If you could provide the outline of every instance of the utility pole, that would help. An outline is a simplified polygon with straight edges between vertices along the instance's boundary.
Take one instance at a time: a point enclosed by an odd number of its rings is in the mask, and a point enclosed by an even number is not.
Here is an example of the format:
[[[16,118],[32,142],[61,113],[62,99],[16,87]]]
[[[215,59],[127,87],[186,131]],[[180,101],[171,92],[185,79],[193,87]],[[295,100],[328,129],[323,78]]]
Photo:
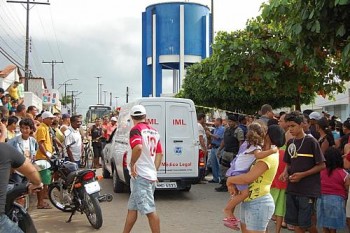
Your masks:
[[[110,105],[112,108],[112,92],[110,92]]]
[[[68,92],[71,92],[71,110],[70,114],[73,115],[74,113],[74,92],[79,92],[76,90],[72,90]]]
[[[126,103],[128,103],[129,95],[129,88],[127,85],[126,90]]]
[[[38,5],[36,4],[45,5],[50,5],[50,3],[48,2],[37,2],[28,0],[26,1],[15,1],[9,0],[6,2],[11,3],[16,3],[25,4],[26,14],[26,36],[25,55],[25,91],[28,91],[28,80],[30,72],[29,67],[29,46],[30,42],[29,35],[29,18],[30,9],[32,8],[31,5]]]
[[[98,76],[94,78],[97,78],[97,82],[98,80],[97,85],[97,104],[100,104],[100,85],[99,81],[101,77],[100,76]]]
[[[52,89],[54,89],[55,82],[54,81],[54,68],[55,64],[61,63],[65,63],[62,61],[58,62],[55,60],[51,60],[53,61],[42,61],[42,63],[47,64],[51,64],[52,68],[52,80],[51,78]]]
[[[118,106],[118,98],[120,97],[116,96],[115,98],[116,100],[116,109]]]
[[[72,84],[65,83],[63,84],[65,88],[64,89],[65,94],[64,95],[65,98],[64,103],[65,109],[67,106],[67,86],[72,85]]]
[[[99,104],[103,104],[102,101],[103,101],[102,98],[102,88],[103,84],[101,82],[99,85],[99,97],[100,101]]]
[[[104,92],[104,105],[107,105],[107,90],[102,91]]]

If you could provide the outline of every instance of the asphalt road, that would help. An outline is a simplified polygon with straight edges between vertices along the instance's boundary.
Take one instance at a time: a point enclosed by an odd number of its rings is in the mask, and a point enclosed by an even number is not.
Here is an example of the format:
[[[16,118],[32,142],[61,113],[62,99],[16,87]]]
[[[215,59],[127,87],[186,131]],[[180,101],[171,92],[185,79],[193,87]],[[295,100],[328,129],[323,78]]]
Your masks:
[[[228,193],[221,193],[213,191],[217,184],[198,184],[193,186],[189,192],[167,191],[156,191],[155,196],[157,209],[161,222],[161,232],[168,233],[228,233],[234,231],[222,225],[223,214],[222,211],[229,197]],[[34,206],[30,212],[39,233],[53,233],[74,232],[79,233],[92,232],[96,232],[90,225],[85,215],[78,213],[74,216],[71,223],[64,222],[69,218],[69,213],[64,213],[56,209],[42,210],[37,210]],[[112,193],[115,199],[111,202],[101,203],[103,215],[103,226],[98,232],[114,232],[118,233],[122,232],[127,210],[128,193],[118,194],[112,192],[112,180],[105,179],[100,182],[102,189],[101,193]],[[133,229],[133,233],[146,233],[150,232],[148,225],[147,217],[139,215],[138,220]],[[274,223],[271,221],[269,225],[269,232],[274,232]],[[284,229],[283,233],[292,232]]]

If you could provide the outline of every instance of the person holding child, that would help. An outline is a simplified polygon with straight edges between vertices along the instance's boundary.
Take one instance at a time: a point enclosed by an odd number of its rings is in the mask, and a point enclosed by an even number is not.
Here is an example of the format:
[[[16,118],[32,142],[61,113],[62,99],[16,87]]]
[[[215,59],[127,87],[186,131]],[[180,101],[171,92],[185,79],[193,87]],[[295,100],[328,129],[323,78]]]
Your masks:
[[[249,151],[254,154],[254,161],[251,168],[248,172],[239,175],[231,176],[227,179],[227,185],[230,194],[238,196],[243,194],[238,194],[239,186],[236,185],[245,185],[249,184],[248,189],[248,195],[243,191],[245,198],[241,206],[241,218],[240,223],[242,232],[265,232],[269,221],[274,213],[274,202],[270,192],[271,183],[277,171],[279,157],[278,152],[278,147],[283,146],[285,141],[284,135],[284,131],[279,125],[272,125],[268,127],[267,134],[265,137],[264,124],[257,123],[253,123],[254,132],[248,129],[247,138],[248,142],[253,140],[248,138],[253,136],[257,139],[259,138],[259,141],[255,141],[255,144],[261,143],[261,137],[264,137],[264,151],[261,153],[259,146],[248,147],[248,143],[244,143],[242,147],[246,144]],[[239,229],[237,223],[235,230]],[[255,156],[261,157],[255,160]],[[257,148],[251,151],[253,147]]]
[[[238,154],[236,158],[232,161],[232,165],[227,173],[227,176],[234,176],[246,173],[249,169],[253,162],[257,159],[262,159],[267,156],[276,152],[278,149],[271,149],[267,151],[262,151],[262,148],[266,131],[265,127],[258,123],[253,123],[248,126],[247,139],[243,149],[241,147],[241,153]],[[248,184],[242,185],[236,185],[235,187],[239,193],[231,197],[225,208],[224,212],[226,216],[223,221],[224,221],[224,225],[235,230],[238,226],[239,221],[233,214],[236,206],[247,198],[249,195]]]

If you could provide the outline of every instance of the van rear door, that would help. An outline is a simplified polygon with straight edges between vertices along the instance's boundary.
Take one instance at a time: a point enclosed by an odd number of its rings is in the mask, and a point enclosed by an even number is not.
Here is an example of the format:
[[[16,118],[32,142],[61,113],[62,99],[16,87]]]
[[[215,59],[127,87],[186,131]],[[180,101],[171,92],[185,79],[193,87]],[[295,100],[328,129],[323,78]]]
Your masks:
[[[190,103],[178,101],[173,101],[145,102],[147,101],[140,103],[145,106],[147,113],[147,120],[152,126],[158,130],[161,136],[161,140],[164,154],[162,162],[158,172],[158,178],[182,178],[198,177],[198,135],[196,115],[194,107]]]
[[[195,116],[194,107],[188,103],[182,102],[177,102],[166,102],[166,152],[167,156],[163,163],[162,169],[164,169],[167,177],[167,175],[174,177],[174,176],[183,177],[198,177],[198,138],[196,130],[198,126],[193,124],[197,122]]]

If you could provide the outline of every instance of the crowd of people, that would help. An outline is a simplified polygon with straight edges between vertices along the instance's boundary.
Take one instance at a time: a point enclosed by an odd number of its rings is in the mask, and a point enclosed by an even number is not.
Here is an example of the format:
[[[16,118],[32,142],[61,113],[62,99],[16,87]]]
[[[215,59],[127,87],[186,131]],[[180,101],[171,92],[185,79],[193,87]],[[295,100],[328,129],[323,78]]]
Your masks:
[[[206,114],[198,113],[198,123],[200,147],[207,156],[206,169],[212,172],[212,178],[209,182],[221,184],[214,189],[219,192],[229,192],[230,198],[224,210],[223,224],[227,227],[245,232],[265,232],[268,224],[271,219],[276,222],[276,232],[280,233],[282,226],[297,232],[317,232],[317,227],[322,228],[324,232],[335,232],[340,229],[346,228],[346,223],[350,221],[350,204],[347,200],[349,195],[349,176],[347,171],[350,167],[350,118],[342,123],[336,116],[331,117],[327,112],[320,113],[307,110],[303,112],[294,111],[289,113],[283,112],[275,114],[271,106],[267,104],[262,106],[259,117],[254,117],[235,114],[229,114],[226,119],[216,118],[213,124],[213,130],[206,122]],[[235,207],[241,202],[240,217],[234,215]],[[207,183],[204,175],[201,183]]]
[[[81,128],[82,122],[82,115],[74,115],[55,113],[54,114],[49,111],[43,111],[39,112],[35,106],[26,107],[23,103],[16,107],[16,111],[11,115],[4,106],[0,107],[1,122],[0,123],[1,142],[5,142],[16,150],[35,165],[40,174],[43,185],[43,190],[37,193],[37,209],[48,209],[52,207],[44,200],[48,198],[47,190],[49,184],[53,181],[52,172],[49,168],[49,161],[54,154],[75,163],[80,167],[82,157],[84,152],[83,147],[84,141],[92,139],[92,143],[93,147],[99,147],[99,151],[95,150],[93,167],[97,168],[101,167],[100,161],[103,144],[102,138],[107,139],[116,127],[117,117],[103,117],[103,123],[100,118],[96,118],[95,125],[91,128],[85,131]],[[10,182],[21,182],[25,181],[25,177],[17,171],[12,171],[10,178]],[[100,134],[96,137],[95,128],[100,129]]]

